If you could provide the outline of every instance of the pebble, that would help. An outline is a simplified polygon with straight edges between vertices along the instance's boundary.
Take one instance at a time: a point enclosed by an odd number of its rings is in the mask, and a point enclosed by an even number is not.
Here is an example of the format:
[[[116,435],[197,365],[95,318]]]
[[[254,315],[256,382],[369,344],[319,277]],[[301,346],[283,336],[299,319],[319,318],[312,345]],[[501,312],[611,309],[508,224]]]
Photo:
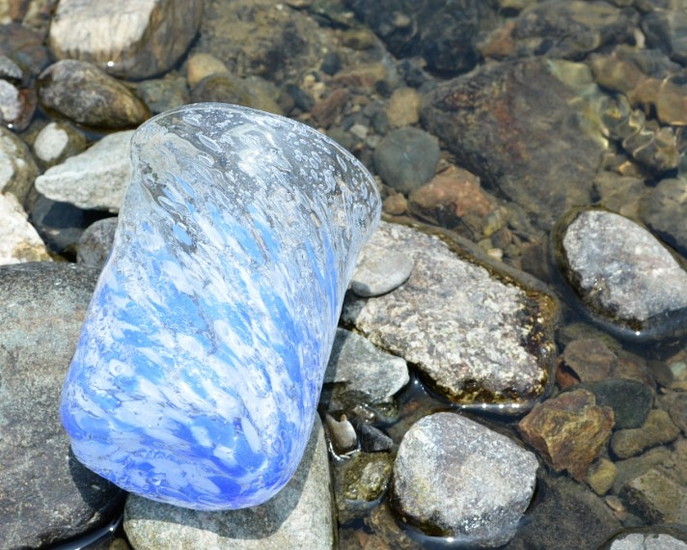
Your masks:
[[[369,405],[390,405],[395,397],[409,382],[408,367],[404,359],[385,352],[376,347],[367,339],[355,333],[338,328],[324,379],[324,384],[335,384],[329,407],[333,411],[342,408],[343,404],[359,402]]]
[[[130,130],[110,134],[104,137],[82,153],[69,158],[63,163],[50,168],[36,179],[35,185],[37,190],[52,200],[69,203],[83,209],[107,210],[114,213],[118,212],[123,200],[130,178],[129,144],[134,131]]]
[[[617,476],[617,468],[613,462],[605,458],[600,458],[588,470],[585,480],[587,483],[597,495],[604,495],[612,488]]]
[[[351,422],[347,419],[346,415],[342,415],[338,420],[328,413],[324,414],[324,422],[330,443],[331,443],[333,452],[339,456],[345,455],[355,450],[358,446],[358,440],[356,432]]]
[[[620,429],[637,428],[645,422],[653,403],[654,393],[649,386],[637,380],[615,378],[589,383],[581,384],[575,388],[587,390],[594,394],[598,405],[610,407],[614,413],[614,429]]]
[[[16,196],[20,203],[25,203],[31,187],[39,171],[35,161],[28,147],[21,139],[5,128],[0,126],[0,193],[11,193]]]
[[[79,330],[96,281],[97,270],[71,264],[54,262],[34,262],[0,267],[0,331],[2,338],[0,349],[0,375],[3,397],[0,401],[0,417],[3,425],[0,443],[0,462],[4,466],[0,482],[0,548],[52,547],[59,542],[86,533],[121,513],[122,495],[120,490],[82,466],[70,452],[68,439],[59,422],[57,411],[65,369],[73,353]]]
[[[420,116],[421,94],[413,88],[407,87],[403,87],[395,90],[389,99],[386,109],[386,113],[389,124],[393,127],[398,128],[415,125],[419,122]]]
[[[570,215],[559,227],[554,238],[557,262],[565,276],[592,317],[620,336],[637,340],[678,336],[687,330],[687,320],[680,310],[687,307],[687,273],[664,246],[644,228],[625,217],[600,209],[579,211]]]
[[[586,382],[592,382],[603,381],[611,377],[617,368],[618,362],[618,357],[604,342],[596,338],[581,338],[573,340],[567,344],[562,355],[563,367],[569,371],[577,381]]]
[[[75,122],[98,129],[120,129],[138,126],[151,115],[144,103],[125,85],[90,63],[74,60],[62,60],[48,67],[39,77],[40,83],[39,96],[43,106]]]
[[[87,143],[84,136],[70,125],[63,122],[49,122],[37,135],[33,144],[33,149],[37,159],[41,162],[44,167],[50,167],[61,163],[69,157],[77,155],[86,149]]]
[[[333,472],[338,520],[342,524],[349,523],[355,519],[365,515],[384,495],[389,484],[393,462],[390,453],[371,453],[359,452],[345,460],[336,462],[333,466]]]
[[[458,414],[452,413],[435,413],[421,419],[408,430],[401,441],[393,469],[393,495],[402,515],[414,524],[436,534],[452,537],[460,542],[482,547],[494,547],[502,545],[512,538],[534,492],[538,462],[533,454],[517,445],[508,438]]]
[[[207,550],[281,550],[288,548],[301,548],[311,550],[331,550],[334,546],[334,519],[332,513],[333,506],[327,450],[322,423],[316,420],[304,457],[292,479],[274,498],[258,506],[237,510],[206,513],[156,502],[130,494],[127,500],[124,519],[124,529],[133,547],[137,550],[175,550],[181,547],[200,548]]]
[[[0,124],[15,131],[22,131],[27,128],[33,116],[36,105],[36,95],[34,90],[30,88],[19,88],[10,82],[0,78]]]
[[[439,160],[440,152],[436,138],[424,131],[413,127],[407,127],[395,130],[386,135],[379,144],[374,153],[374,161],[377,172],[385,184],[400,192],[407,194],[428,182],[435,174],[435,170]]]
[[[653,409],[649,413],[645,422],[639,428],[625,429],[616,431],[611,438],[611,448],[617,457],[623,459],[638,455],[645,450],[657,445],[669,443],[677,438],[681,430],[674,424],[666,411],[658,409]]]
[[[112,75],[132,79],[143,79],[165,72],[173,66],[187,49],[198,30],[203,12],[203,0],[119,0],[115,6],[108,0],[60,0],[51,22],[48,40],[51,50],[57,59],[73,59],[92,63]]]
[[[622,493],[630,505],[639,510],[646,519],[657,524],[666,523],[687,524],[687,490],[684,485],[684,480],[679,480],[670,475],[664,468],[659,467],[651,469],[628,482],[625,486]]]
[[[117,217],[110,217],[95,222],[86,229],[81,236],[77,245],[77,262],[87,266],[102,269],[112,249],[118,221]]]
[[[413,269],[413,260],[406,253],[389,249],[385,240],[383,233],[375,233],[363,248],[358,258],[357,264],[351,279],[350,288],[357,296],[366,297],[380,296],[397,288],[407,281]]]
[[[685,540],[676,538],[670,535],[662,533],[643,532],[645,533],[624,533],[614,538],[609,547],[609,550],[687,550],[687,543]]]
[[[656,48],[662,51],[673,60],[683,64],[687,63],[687,15],[680,9],[669,9],[667,10],[657,10],[647,14],[642,18],[641,27],[646,37],[647,45],[652,48]]]
[[[605,447],[611,434],[614,421],[613,411],[610,407],[597,405],[593,394],[583,389],[563,393],[538,404],[518,423],[518,428],[524,440],[536,449],[545,462],[557,472],[566,470],[578,481],[583,480],[591,463],[596,459]]]
[[[157,114],[185,104],[190,103],[190,92],[185,77],[172,73],[168,73],[163,78],[147,80],[138,83],[137,90],[140,97],[153,114]]]
[[[208,53],[197,53],[190,56],[186,63],[186,75],[189,87],[193,88],[204,79],[209,76],[219,74],[230,74],[227,66],[219,59],[213,55]]]
[[[532,400],[543,394],[548,378],[548,363],[552,344],[548,330],[555,317],[555,304],[549,295],[520,285],[514,281],[506,284],[492,275],[487,269],[456,254],[440,239],[405,226],[381,223],[376,236],[388,250],[401,250],[413,260],[414,268],[407,282],[385,295],[364,299],[351,296],[344,306],[343,319],[378,346],[403,358],[421,371],[438,391],[458,403],[480,407],[493,405],[495,410],[521,409],[531,406]]]
[[[0,233],[0,265],[24,262],[43,261],[50,261],[51,259],[43,242],[33,226],[27,220],[27,215],[15,196],[11,194],[0,194]]]
[[[650,191],[640,203],[640,214],[642,219],[652,230],[658,234],[668,243],[673,246],[684,255],[687,255],[687,226],[684,222],[683,216],[687,208],[687,180],[683,179],[668,178],[662,180],[654,187]]]

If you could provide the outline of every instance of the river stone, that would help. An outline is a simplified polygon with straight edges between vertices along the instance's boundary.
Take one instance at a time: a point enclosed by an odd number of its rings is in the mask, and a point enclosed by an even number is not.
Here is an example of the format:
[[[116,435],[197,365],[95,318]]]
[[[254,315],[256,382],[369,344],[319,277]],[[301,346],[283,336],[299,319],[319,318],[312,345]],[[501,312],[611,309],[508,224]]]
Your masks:
[[[534,491],[538,462],[535,456],[506,437],[458,414],[446,412],[429,415],[412,425],[401,441],[393,470],[393,494],[400,513],[411,522],[432,534],[452,537],[460,542],[481,547],[495,547],[506,543],[517,531],[518,523],[530,502]]]
[[[50,111],[54,111],[75,122],[91,127],[107,129],[123,129],[137,126],[150,116],[149,110],[137,96],[126,86],[90,63],[70,59],[66,59],[49,66],[39,77],[39,96],[43,106]]]
[[[573,206],[590,203],[593,180],[606,145],[598,129],[590,129],[586,114],[589,109],[574,88],[565,84],[558,76],[559,65],[542,57],[489,64],[467,74],[440,84],[424,96],[421,113],[426,129],[440,138],[456,157],[459,165],[479,176],[486,188],[496,188],[531,214],[537,226],[548,230],[563,213]]]
[[[14,195],[0,193],[0,219],[2,223],[0,227],[0,265],[34,261],[47,261],[51,260],[45,245],[34,227],[28,222],[26,213]]]
[[[116,229],[119,220],[115,217],[110,217],[95,222],[88,227],[81,236],[77,245],[77,262],[85,265],[102,269],[112,250]]]
[[[334,526],[332,492],[326,443],[321,422],[317,420],[310,436],[303,460],[291,480],[277,496],[262,505],[244,509],[219,512],[201,512],[152,501],[135,495],[129,495],[125,509],[124,528],[130,542],[136,550],[175,550],[181,547],[198,548],[205,550],[282,550],[288,548],[307,550],[334,550]]]
[[[611,439],[611,448],[617,457],[623,459],[640,454],[646,449],[661,444],[665,444],[675,440],[680,435],[680,429],[672,420],[668,412],[660,409],[653,409],[649,413],[644,423],[640,427],[619,430],[614,433]]]
[[[0,548],[45,548],[98,527],[114,518],[123,503],[120,490],[83,467],[69,451],[69,441],[57,418],[61,385],[76,344],[79,328],[96,281],[97,271],[72,264],[52,262],[34,262],[0,267],[0,430],[0,462],[2,469],[0,482]]]
[[[687,542],[665,533],[642,532],[644,533],[636,533],[622,534],[614,538],[607,550],[687,550]]]
[[[83,209],[107,210],[111,212],[118,212],[131,177],[129,159],[129,146],[134,130],[128,130],[107,135],[84,152],[69,158],[63,163],[50,168],[36,179],[35,183],[37,190],[50,199],[61,202],[67,202]]]
[[[57,59],[75,59],[92,63],[115,76],[133,79],[147,78],[170,69],[187,49],[198,29],[203,12],[203,0],[119,0],[114,3],[109,0],[60,0],[50,25],[49,44]]]
[[[668,178],[661,181],[646,195],[640,203],[640,214],[644,222],[667,242],[687,257],[687,226],[684,222],[684,216],[687,211],[687,180],[681,179]]]
[[[574,211],[562,220],[554,235],[554,244],[556,260],[564,275],[591,316],[618,335],[633,339],[655,339],[684,334],[687,330],[687,273],[663,244],[644,228],[626,217],[600,209]]]
[[[33,149],[36,156],[44,167],[49,167],[59,164],[68,158],[80,153],[86,148],[87,144],[85,137],[71,126],[63,122],[53,122],[47,124],[37,135],[33,145]]]
[[[441,238],[405,226],[382,223],[374,240],[386,243],[388,250],[401,250],[414,261],[414,267],[409,279],[401,286],[382,296],[365,299],[350,296],[344,308],[343,319],[381,348],[401,357],[418,368],[438,391],[462,405],[491,406],[496,410],[519,410],[530,407],[535,399],[543,395],[549,376],[549,363],[553,348],[550,331],[555,318],[555,303],[549,295],[528,287],[502,274],[498,277],[464,253],[457,253]]]
[[[35,179],[39,172],[35,161],[27,145],[10,131],[0,125],[0,192],[14,194],[22,205],[24,204]]]
[[[132,177],[121,212],[112,254],[101,274],[64,387],[61,417],[76,456],[89,467],[129,491],[157,501],[209,512],[259,505],[275,495],[295,473],[310,434],[343,299],[358,252],[376,224],[382,206],[374,179],[355,158],[320,132],[292,120],[231,104],[194,104],[161,114],[139,128],[132,140]]]

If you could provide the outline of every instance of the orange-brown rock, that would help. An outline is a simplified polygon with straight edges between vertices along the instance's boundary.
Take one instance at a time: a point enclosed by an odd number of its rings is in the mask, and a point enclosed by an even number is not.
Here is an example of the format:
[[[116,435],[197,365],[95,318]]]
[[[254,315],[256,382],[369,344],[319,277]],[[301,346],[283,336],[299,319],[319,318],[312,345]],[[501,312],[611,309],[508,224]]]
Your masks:
[[[598,456],[610,437],[614,421],[614,414],[612,408],[598,406],[592,393],[585,390],[574,390],[537,404],[528,415],[521,420],[518,426],[520,432],[527,443],[537,450],[546,463],[556,471],[566,470],[578,481],[583,480],[590,465]]]

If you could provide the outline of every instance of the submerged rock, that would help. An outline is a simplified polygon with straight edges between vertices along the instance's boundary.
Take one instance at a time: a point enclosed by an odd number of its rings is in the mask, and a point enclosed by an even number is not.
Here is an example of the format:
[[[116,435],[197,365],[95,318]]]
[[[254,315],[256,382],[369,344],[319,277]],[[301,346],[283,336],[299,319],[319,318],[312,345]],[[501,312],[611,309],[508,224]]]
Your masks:
[[[649,340],[681,335],[687,332],[687,273],[665,246],[645,229],[628,218],[600,209],[574,211],[563,219],[554,234],[554,252],[557,263],[564,276],[592,318],[617,335],[636,340]]]
[[[405,284],[384,295],[365,299],[349,296],[342,318],[380,347],[402,357],[418,368],[436,390],[458,403],[468,406],[493,406],[495,410],[522,410],[544,395],[548,380],[553,343],[550,332],[555,321],[556,306],[551,296],[528,287],[502,274],[494,274],[442,239],[405,226],[382,223],[373,240],[377,243],[385,242],[388,250],[401,250],[414,261],[414,268]]]

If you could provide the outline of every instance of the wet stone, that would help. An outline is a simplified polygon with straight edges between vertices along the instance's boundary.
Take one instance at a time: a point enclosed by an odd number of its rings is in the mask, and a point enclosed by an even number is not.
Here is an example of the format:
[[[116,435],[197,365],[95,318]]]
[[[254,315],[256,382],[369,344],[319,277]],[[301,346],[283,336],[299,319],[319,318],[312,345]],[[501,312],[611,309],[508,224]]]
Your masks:
[[[645,15],[642,19],[641,28],[645,35],[648,47],[660,49],[672,59],[683,64],[687,63],[687,16],[682,9],[657,10]]]
[[[31,187],[38,173],[38,167],[27,145],[10,131],[0,126],[0,193],[11,193],[16,196],[20,203],[24,203]]]
[[[614,463],[605,458],[601,458],[591,466],[587,473],[586,482],[594,491],[597,495],[605,495],[612,487],[617,475],[617,469]]]
[[[49,122],[37,135],[33,144],[33,149],[37,159],[41,162],[44,167],[49,167],[59,164],[64,161],[69,157],[79,154],[85,149],[87,145],[85,137],[71,126],[63,122]]]
[[[519,422],[518,427],[525,441],[535,448],[543,459],[556,471],[566,470],[578,481],[583,480],[590,465],[599,455],[609,439],[614,421],[613,412],[610,407],[602,407],[597,405],[593,394],[585,390],[575,390],[563,393],[556,397],[537,404],[528,415]]]
[[[351,295],[344,306],[343,318],[378,346],[415,365],[438,391],[458,403],[477,406],[493,404],[495,408],[504,411],[527,408],[535,398],[543,394],[549,375],[549,363],[552,347],[549,332],[555,317],[555,306],[551,297],[515,281],[504,284],[485,268],[456,253],[441,239],[404,226],[382,223],[374,239],[384,239],[389,250],[401,250],[413,259],[414,267],[409,279],[400,287],[382,296],[362,300]]]
[[[147,78],[170,69],[187,49],[196,33],[203,13],[203,0],[120,0],[115,4],[107,0],[60,0],[50,26],[49,44],[57,59],[75,59],[92,63],[113,75],[133,79]]]
[[[91,127],[109,129],[118,129],[134,127],[140,124],[150,116],[148,108],[122,83],[107,74],[90,63],[73,60],[62,60],[48,67],[40,76],[39,96],[43,106],[62,115],[75,122]]]
[[[654,187],[642,201],[640,205],[640,214],[644,222],[654,231],[683,254],[687,256],[687,226],[684,222],[684,213],[687,208],[687,180],[681,179],[668,178],[661,181]]]
[[[582,382],[592,382],[605,380],[612,374],[617,367],[618,361],[618,356],[600,340],[591,337],[573,340],[567,344],[562,355],[564,367],[578,380]]]
[[[355,294],[361,297],[379,296],[388,293],[403,284],[409,277],[413,269],[413,262],[411,257],[400,251],[389,249],[382,233],[373,235],[363,248],[359,256],[357,264],[351,280],[350,287]]]
[[[653,402],[653,391],[649,386],[637,380],[621,379],[609,379],[596,382],[581,384],[578,388],[587,390],[593,393],[599,406],[607,406],[613,409],[615,422],[614,429],[636,428],[642,425],[646,419]]]
[[[426,183],[434,176],[440,153],[439,146],[435,138],[423,131],[412,127],[397,129],[384,137],[375,150],[374,157],[375,167],[379,175],[387,185],[403,193],[409,193]]]
[[[393,463],[390,453],[370,453],[360,452],[345,460],[334,464],[334,487],[339,523],[344,525],[352,520],[363,515],[376,505],[385,492],[389,483]]]
[[[0,265],[37,261],[47,261],[51,259],[45,246],[35,229],[28,221],[26,213],[14,195],[0,193],[0,234]]]
[[[345,408],[345,404],[359,402],[371,405],[390,405],[394,397],[409,381],[408,367],[404,359],[385,352],[374,346],[369,340],[355,333],[338,328],[324,379],[324,384],[334,384],[329,405],[330,410]]]
[[[619,430],[614,433],[611,439],[611,448],[614,454],[620,458],[626,458],[637,455],[646,449],[653,447],[657,445],[669,443],[677,438],[680,432],[680,428],[675,425],[667,412],[659,409],[655,409],[650,411],[645,422],[638,428]]]
[[[137,87],[138,93],[141,98],[153,114],[157,114],[180,106],[190,102],[190,92],[185,78],[179,75],[168,73],[164,78],[148,80],[139,83]]]
[[[644,533],[636,533],[622,534],[615,538],[609,546],[609,550],[644,550],[648,549],[655,550],[683,550],[687,549],[687,542],[683,539],[679,539],[668,534],[664,533],[642,532]]]
[[[632,339],[656,339],[668,336],[678,336],[687,330],[687,273],[664,246],[644,228],[625,217],[602,210],[584,210],[572,214],[559,226],[555,238],[556,259],[564,275],[593,319],[620,336]]]
[[[533,58],[485,65],[470,73],[442,83],[424,96],[421,113],[426,129],[439,137],[455,156],[458,163],[480,177],[484,185],[495,187],[533,216],[535,225],[544,229],[550,228],[562,213],[574,205],[590,203],[593,180],[605,145],[605,138],[589,122],[585,103],[574,88],[565,84],[557,75],[557,65],[542,58]]]
[[[181,547],[200,548],[207,550],[282,550],[286,548],[306,548],[314,550],[331,550],[334,546],[334,523],[330,476],[326,444],[321,422],[316,420],[303,459],[291,480],[276,496],[263,504],[245,509],[207,513],[156,502],[134,495],[129,496],[126,503],[124,519],[124,529],[131,544],[135,549],[175,550]]]
[[[674,523],[683,524],[687,522],[687,488],[679,481],[662,468],[653,468],[628,482],[621,493],[634,508],[638,509],[641,514],[651,522],[660,523]]]
[[[112,249],[118,220],[116,217],[110,217],[95,222],[88,227],[81,236],[77,245],[77,262],[81,264],[99,269],[102,269]]]
[[[0,78],[0,124],[15,131],[22,131],[28,127],[34,113],[36,105],[36,97],[35,90],[28,88],[20,88],[8,81]]]
[[[667,409],[672,421],[682,430],[683,434],[687,435],[687,393],[683,392],[676,392],[669,396],[668,405]]]
[[[36,189],[52,200],[69,203],[84,209],[107,210],[111,212],[118,212],[124,197],[130,178],[129,146],[133,130],[108,134],[84,152],[69,158],[64,163],[52,167],[36,179]]]
[[[97,270],[58,262],[34,262],[20,265],[0,267],[0,332],[3,336],[0,348],[0,378],[2,382],[0,405],[0,424],[3,428],[0,443],[0,461],[2,468],[0,481],[0,548],[52,547],[59,542],[86,532],[108,522],[121,512],[121,491],[81,465],[69,451],[69,441],[58,420],[58,407],[61,387],[96,280]]]
[[[502,545],[512,538],[534,492],[538,462],[533,454],[520,447],[506,437],[460,415],[453,413],[435,413],[421,419],[412,426],[402,439],[394,465],[393,489],[394,501],[402,516],[429,534],[453,537],[463,543],[492,547]]]

